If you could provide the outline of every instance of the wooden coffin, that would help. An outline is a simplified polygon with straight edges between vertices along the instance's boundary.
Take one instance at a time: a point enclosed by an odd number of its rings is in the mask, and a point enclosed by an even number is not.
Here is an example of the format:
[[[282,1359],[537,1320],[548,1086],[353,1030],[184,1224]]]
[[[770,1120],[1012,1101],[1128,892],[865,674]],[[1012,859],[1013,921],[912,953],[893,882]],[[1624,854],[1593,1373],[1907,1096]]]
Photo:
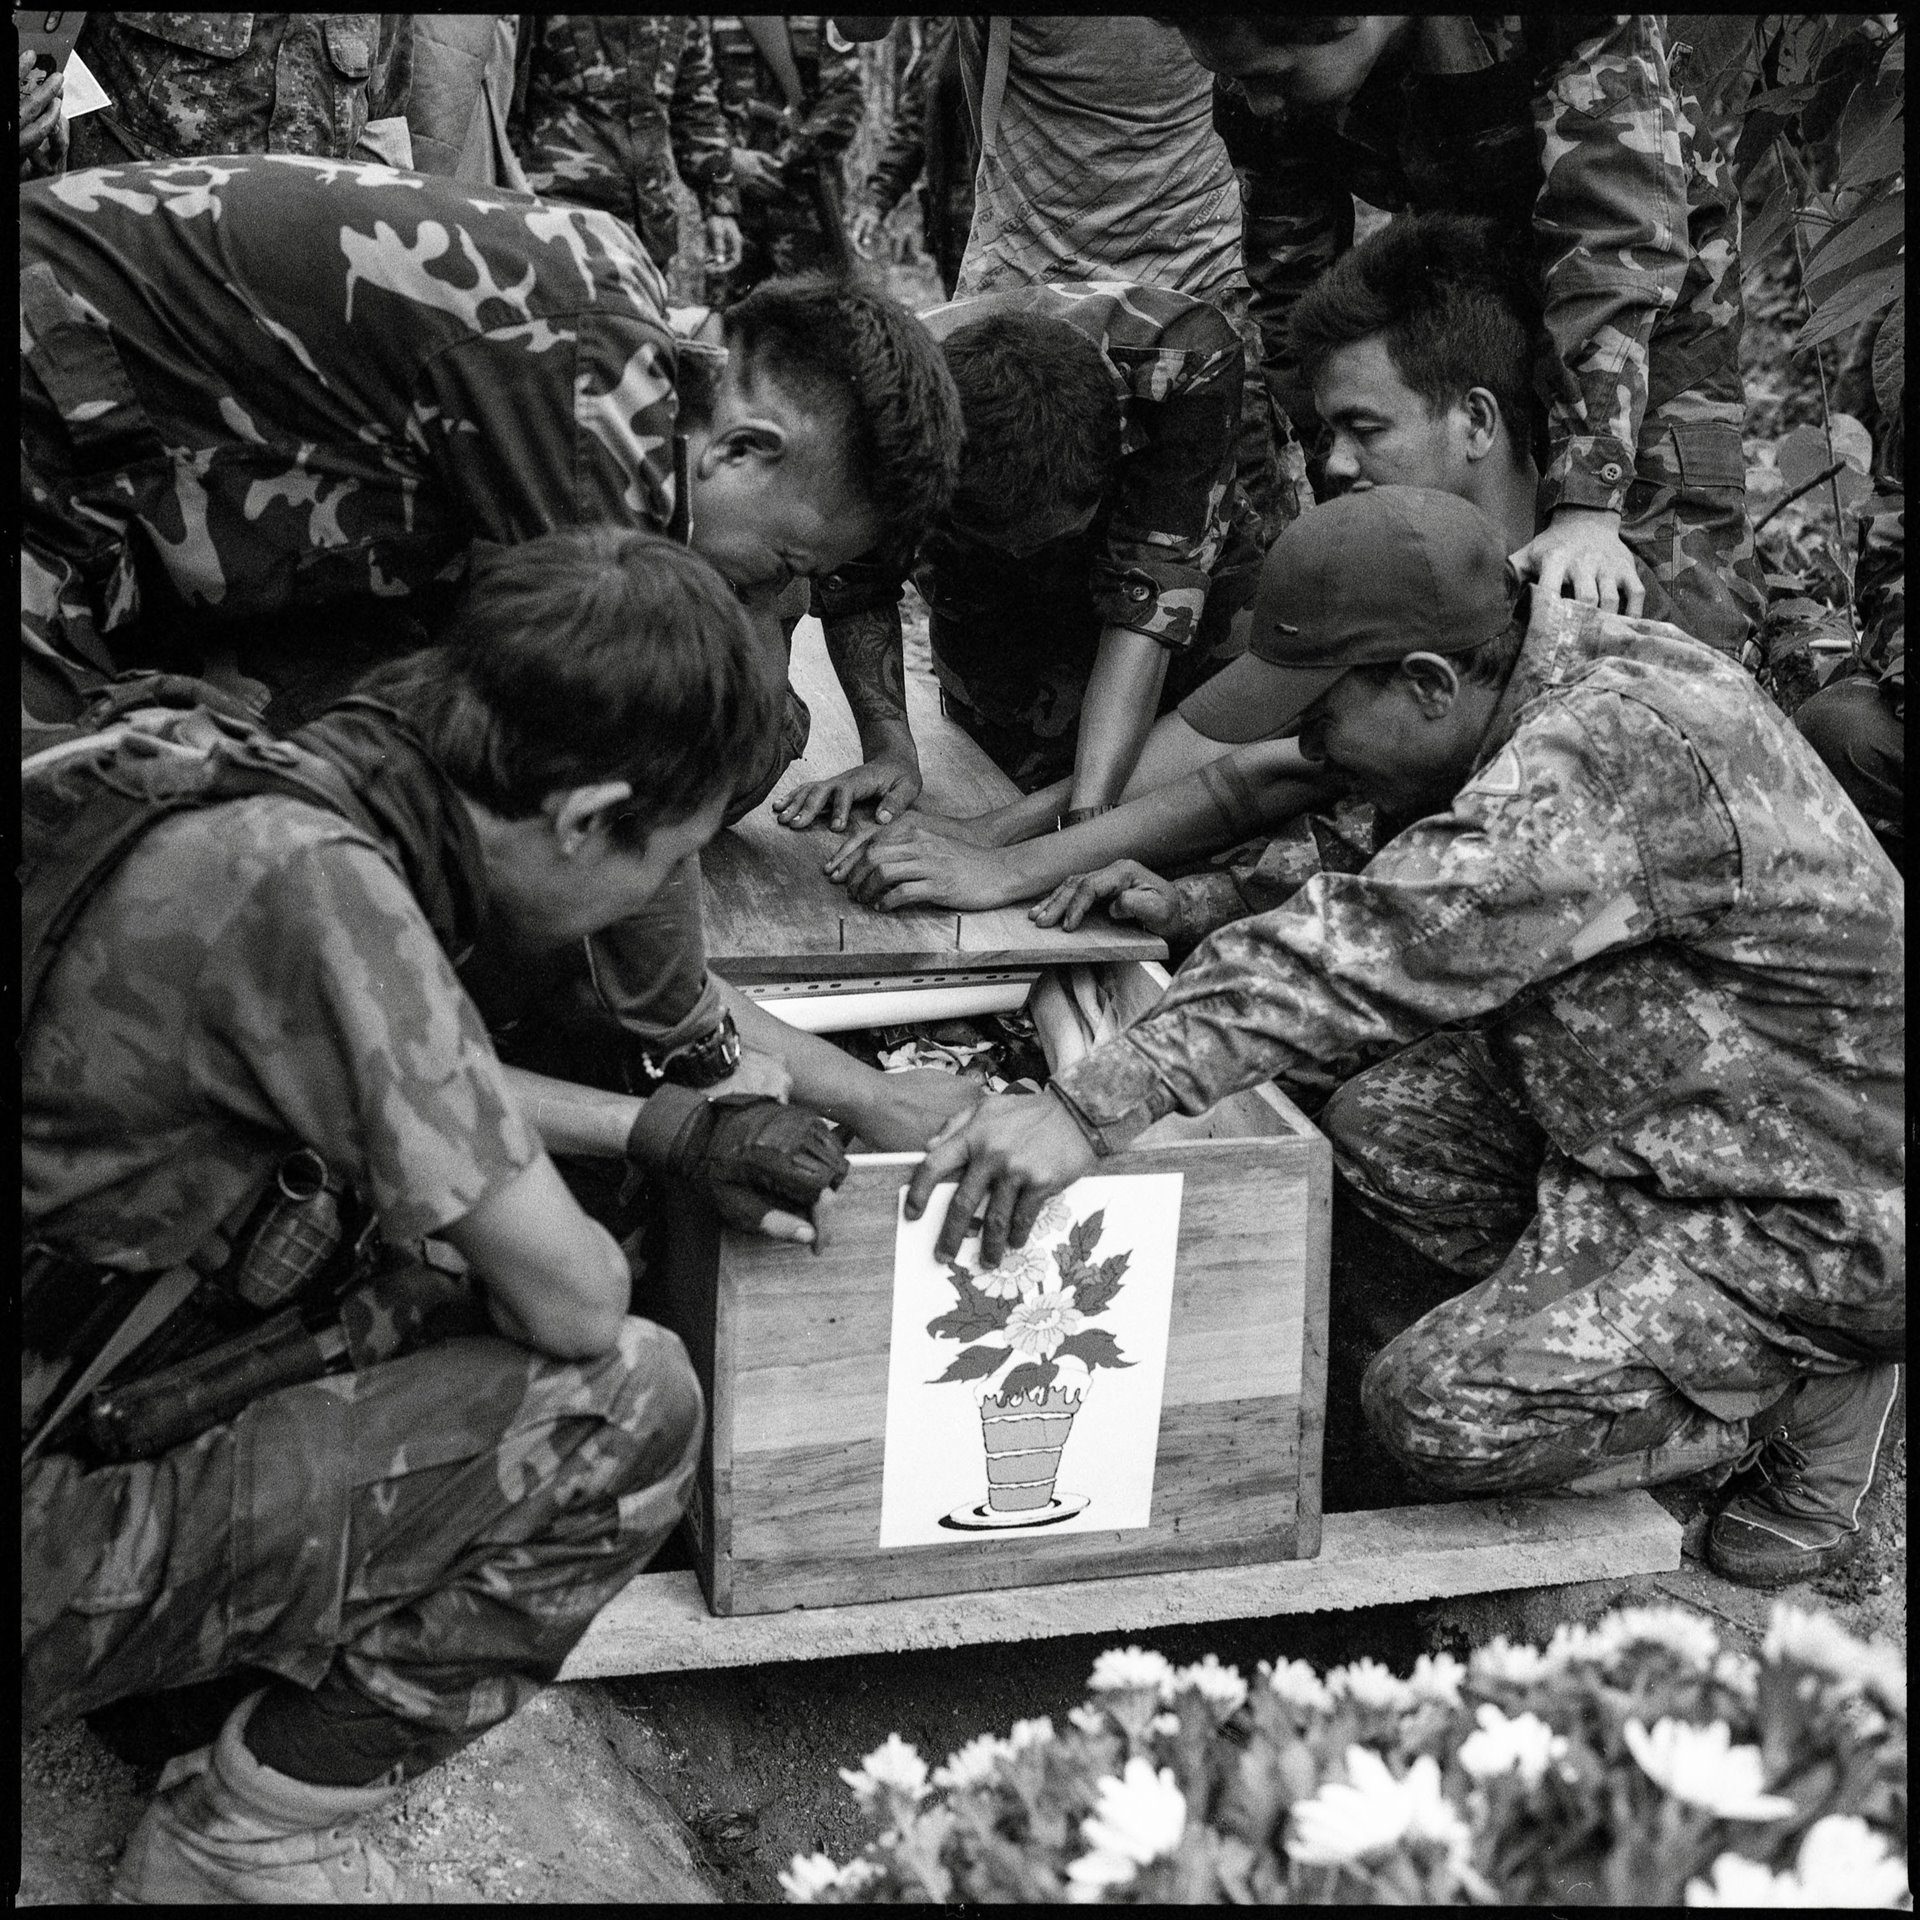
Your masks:
[[[1102,1531],[1019,1527],[906,1546],[880,1546],[898,1198],[919,1156],[857,1154],[835,1209],[833,1243],[826,1256],[720,1230],[692,1211],[678,1223],[649,1308],[685,1340],[707,1393],[708,1441],[687,1526],[703,1589],[714,1614],[736,1615],[1160,1571],[1313,1557],[1320,1545],[1319,1475],[1325,1384],[1330,1162],[1327,1143],[1284,1096],[1264,1087],[1231,1099],[1198,1121],[1172,1115],[1097,1172],[1180,1172],[1183,1178],[1149,1523]],[[1167,977],[1157,966],[1119,961],[1086,971],[1108,1013],[1124,1024],[1154,1002]]]

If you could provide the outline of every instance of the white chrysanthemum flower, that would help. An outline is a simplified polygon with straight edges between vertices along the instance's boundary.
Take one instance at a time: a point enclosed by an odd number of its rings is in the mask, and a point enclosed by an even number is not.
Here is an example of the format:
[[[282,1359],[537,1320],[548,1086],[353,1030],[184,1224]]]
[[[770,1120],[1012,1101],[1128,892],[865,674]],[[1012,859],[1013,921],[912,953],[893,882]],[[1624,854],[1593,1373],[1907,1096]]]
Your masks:
[[[1026,1294],[1010,1313],[1004,1332],[1009,1344],[1032,1361],[1049,1360],[1066,1339],[1082,1331],[1086,1319],[1071,1303],[1071,1296],[1058,1286]]]
[[[994,1299],[1009,1299],[1041,1291],[1054,1270],[1046,1250],[1030,1240],[1024,1248],[1007,1249],[998,1268],[979,1267],[972,1272],[973,1283],[978,1290]]]
[[[1097,1783],[1098,1802],[1095,1811],[1082,1822],[1081,1835],[1098,1853],[1121,1856],[1141,1866],[1174,1852],[1186,1828],[1187,1804],[1170,1768],[1155,1770],[1145,1758],[1136,1755],[1128,1760],[1121,1777],[1106,1776]]]
[[[1069,1710],[1068,1717],[1071,1724],[1081,1732],[1090,1736],[1101,1734],[1107,1730],[1107,1717],[1102,1710],[1089,1704],[1083,1704]]]
[[[1421,1755],[1404,1776],[1396,1777],[1380,1754],[1356,1744],[1346,1753],[1347,1782],[1325,1782],[1313,1797],[1292,1808],[1292,1832],[1285,1849],[1296,1863],[1309,1866],[1345,1866],[1375,1857],[1408,1840],[1444,1848],[1449,1866],[1456,1874],[1469,1855],[1470,1835],[1459,1814],[1444,1797],[1438,1765],[1431,1755]]]
[[[1088,1683],[1091,1691],[1099,1692],[1137,1689],[1163,1693],[1171,1682],[1173,1667],[1158,1651],[1130,1646],[1106,1650],[1097,1659]]]
[[[1727,1819],[1765,1821],[1787,1817],[1796,1811],[1793,1800],[1763,1792],[1764,1764],[1759,1748],[1731,1745],[1731,1729],[1721,1720],[1706,1728],[1663,1717],[1650,1732],[1638,1719],[1629,1720],[1623,1730],[1627,1745],[1644,1772],[1673,1797]]]
[[[1248,1686],[1236,1668],[1221,1664],[1214,1654],[1208,1653],[1198,1662],[1175,1670],[1171,1677],[1170,1688],[1175,1695],[1184,1688],[1194,1688],[1225,1717],[1238,1709],[1247,1699]]]
[[[1127,1856],[1095,1849],[1068,1865],[1066,1901],[1071,1904],[1102,1903],[1109,1888],[1127,1885],[1137,1876],[1138,1865]]]
[[[1510,1719],[1491,1703],[1481,1705],[1476,1712],[1476,1729],[1460,1746],[1458,1757],[1464,1770],[1475,1779],[1485,1779],[1517,1769],[1528,1789],[1538,1785],[1550,1764],[1566,1755],[1568,1743],[1530,1711]]]
[[[1014,1721],[1007,1740],[1009,1751],[1016,1752],[1052,1741],[1056,1737],[1051,1717],[1041,1716]]]
[[[1611,1659],[1618,1650],[1618,1644],[1611,1634],[1593,1629],[1580,1622],[1563,1622],[1556,1628],[1543,1656],[1545,1673],[1557,1674],[1574,1664],[1603,1664]]]
[[[1055,1196],[1045,1203],[1036,1217],[1032,1231],[1032,1238],[1050,1240],[1065,1234],[1074,1224],[1070,1207],[1062,1197]]]
[[[1324,1712],[1330,1707],[1332,1695],[1308,1662],[1286,1659],[1274,1662],[1265,1678],[1270,1689],[1295,1708],[1311,1713]]]
[[[1499,1683],[1525,1685],[1544,1677],[1551,1671],[1545,1656],[1539,1648],[1527,1643],[1512,1646],[1504,1636],[1498,1636],[1472,1654],[1469,1665],[1471,1677],[1482,1684]]]
[[[823,1893],[836,1889],[841,1884],[841,1869],[824,1851],[809,1856],[795,1855],[789,1869],[778,1874],[778,1882],[791,1902],[812,1904]]]
[[[1420,1654],[1406,1684],[1417,1698],[1439,1705],[1452,1706],[1460,1704],[1461,1688],[1466,1676],[1466,1668],[1452,1656],[1443,1652],[1437,1655]]]
[[[917,1750],[895,1733],[868,1755],[859,1769],[840,1769],[840,1775],[865,1807],[889,1791],[914,1800],[923,1797],[927,1789],[928,1770]]]
[[[1809,1896],[1808,1905],[1891,1907],[1902,1905],[1908,1892],[1908,1864],[1892,1852],[1885,1837],[1857,1815],[1829,1815],[1816,1822],[1803,1838],[1796,1862],[1797,1875]]]
[[[1348,1697],[1361,1707],[1387,1711],[1404,1711],[1415,1703],[1415,1695],[1410,1687],[1391,1673],[1385,1666],[1366,1656],[1357,1661],[1332,1670],[1327,1677],[1328,1690],[1336,1697]]]
[[[1148,1723],[1147,1731],[1165,1737],[1170,1737],[1179,1731],[1180,1723],[1178,1715],[1166,1710],[1155,1715]]]
[[[1762,1653],[1768,1662],[1788,1660],[1824,1673],[1852,1688],[1868,1690],[1903,1715],[1907,1708],[1907,1682],[1903,1659],[1896,1650],[1882,1642],[1867,1643],[1855,1638],[1825,1612],[1801,1610],[1783,1601],[1774,1606]]]
[[[1710,1621],[1683,1608],[1670,1606],[1622,1607],[1602,1622],[1598,1633],[1621,1652],[1636,1644],[1654,1644],[1664,1647],[1697,1670],[1708,1670],[1719,1650],[1718,1636]]]
[[[1713,1862],[1711,1881],[1692,1880],[1686,1888],[1685,1903],[1692,1907],[1898,1908],[1904,1905],[1908,1893],[1906,1864],[1891,1853],[1884,1839],[1856,1815],[1829,1815],[1816,1822],[1803,1839],[1794,1869],[1776,1874],[1761,1863],[1728,1852]]]
[[[966,1743],[932,1774],[933,1785],[951,1790],[965,1790],[984,1785],[992,1779],[1002,1759],[1013,1751],[1012,1746],[990,1733],[985,1733]]]

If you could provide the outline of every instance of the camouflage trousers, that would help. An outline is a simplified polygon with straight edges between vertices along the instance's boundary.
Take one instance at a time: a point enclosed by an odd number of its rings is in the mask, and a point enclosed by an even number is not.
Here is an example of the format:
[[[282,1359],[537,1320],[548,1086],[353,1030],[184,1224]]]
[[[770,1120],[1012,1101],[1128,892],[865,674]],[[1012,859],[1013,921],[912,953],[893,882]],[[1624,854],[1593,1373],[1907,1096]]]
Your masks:
[[[1747,1443],[1749,1420],[1804,1374],[1842,1372],[1849,1364],[1708,1275],[1743,1269],[1773,1276],[1783,1255],[1731,1202],[1665,1200],[1635,1183],[1603,1179],[1553,1148],[1480,1036],[1439,1033],[1344,1083],[1319,1117],[1349,1191],[1362,1209],[1439,1264],[1477,1283],[1424,1316],[1374,1356],[1361,1383],[1368,1425],[1417,1480],[1439,1493],[1478,1495],[1563,1488],[1588,1492],[1654,1484],[1729,1465]]]
[[[1073,772],[1081,706],[1103,626],[1087,584],[1091,567],[1104,545],[1104,524],[1098,520],[1091,529],[1018,559],[969,548],[964,566],[923,567],[915,578],[929,604],[931,655],[945,711],[1023,791],[1033,791]],[[1254,595],[1261,559],[1258,518],[1248,511],[1221,553],[1191,647],[1171,655],[1159,705],[1163,714],[1228,662],[1245,644],[1232,622]]]
[[[156,1459],[89,1470],[67,1454],[42,1455],[22,1472],[24,1725],[85,1712],[130,1695],[187,1686],[252,1666],[312,1689],[332,1672],[392,1718],[445,1735],[478,1737],[550,1682],[595,1615],[650,1559],[685,1509],[702,1440],[702,1394],[678,1339],[649,1321],[626,1319],[615,1351],[595,1361],[561,1362],[486,1333],[454,1337],[385,1363],[267,1394],[224,1424]]]
[[[1635,471],[1622,511],[1621,538],[1634,556],[1648,593],[1643,617],[1666,621],[1753,669],[1761,663],[1755,639],[1766,612],[1766,589],[1746,508],[1741,402],[1711,402],[1684,394],[1647,413],[1636,450]]]

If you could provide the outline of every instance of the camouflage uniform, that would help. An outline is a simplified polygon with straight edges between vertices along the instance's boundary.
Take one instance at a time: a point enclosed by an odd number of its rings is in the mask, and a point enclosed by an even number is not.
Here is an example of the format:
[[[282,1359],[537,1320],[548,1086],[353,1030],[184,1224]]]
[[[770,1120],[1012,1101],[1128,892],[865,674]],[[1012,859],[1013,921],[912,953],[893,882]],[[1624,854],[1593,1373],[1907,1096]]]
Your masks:
[[[1168,1110],[1196,1113],[1269,1075],[1297,1097],[1320,1101],[1338,1166],[1364,1207],[1476,1285],[1419,1321],[1373,1360],[1362,1395],[1374,1428],[1428,1485],[1452,1492],[1647,1483],[1732,1459],[1751,1418],[1798,1376],[1889,1353],[1904,1333],[1903,885],[1819,760],[1736,665],[1663,625],[1608,616],[1561,599],[1542,603],[1469,779],[1446,809],[1401,831],[1360,874],[1317,876],[1280,910],[1237,922],[1202,945],[1152,1012],[1053,1083],[1110,1150]]]
[[[700,1440],[700,1390],[674,1336],[629,1318],[612,1355],[564,1363],[494,1335],[476,1307],[452,1301],[429,1347],[258,1398],[233,1419],[148,1461],[92,1467],[63,1451],[39,1455],[23,1473],[23,1652],[27,1723],[250,1666],[359,1696],[445,1754],[504,1718],[555,1672],[594,1614],[653,1553],[683,1508]],[[293,799],[266,795],[176,816],[153,827],[82,912],[46,979],[22,1046],[23,1217],[28,1237],[82,1264],[154,1273],[205,1246],[217,1222],[295,1145],[314,1148],[369,1201],[390,1244],[411,1244],[463,1217],[541,1158],[473,1007],[384,838]]]
[[[1340,113],[1256,117],[1224,90],[1216,94],[1216,118],[1245,187],[1245,256],[1275,399],[1309,440],[1319,426],[1285,336],[1291,303],[1353,241],[1353,196],[1390,211],[1450,210],[1485,215],[1528,245],[1545,282],[1545,321],[1554,349],[1541,515],[1563,506],[1615,510],[1648,589],[1647,617],[1670,620],[1721,651],[1741,655],[1766,603],[1743,496],[1739,201],[1728,164],[1685,81],[1674,76],[1658,16],[1417,16],[1405,57],[1388,56]]]
[[[774,155],[782,171],[782,190],[773,200],[742,193],[739,216],[745,250],[729,285],[736,298],[766,278],[818,269],[831,263],[807,177],[810,168],[822,167],[837,184],[843,157],[860,125],[864,85],[857,49],[836,48],[830,41],[826,16],[785,16],[806,107],[805,119],[795,128],[784,92],[737,16],[712,16],[711,23],[720,97],[736,147]]]
[[[1090,528],[1016,560],[941,526],[924,538],[910,572],[930,610],[931,650],[946,709],[1023,789],[1048,784],[1073,766],[1081,702],[1102,628],[1112,624],[1151,636],[1172,655],[1161,704],[1167,711],[1228,658],[1231,616],[1251,598],[1259,566],[1258,521],[1234,477],[1235,439],[1244,368],[1238,338],[1213,307],[1164,288],[1095,282],[1013,289],[950,303],[921,316],[937,338],[994,313],[1034,312],[1065,321],[1100,345],[1121,400],[1124,456],[1108,499]],[[898,603],[903,570],[863,560],[816,584],[815,609],[827,621]]]
[[[76,48],[115,104],[72,122],[68,169],[225,153],[293,153],[344,160],[354,153],[369,123],[401,117],[408,106],[413,51],[408,15],[91,12]]]
[[[283,158],[247,158],[81,173],[22,191],[22,631],[35,711],[58,707],[62,679],[158,661],[169,615],[199,641],[209,625],[241,634],[318,607],[378,608],[457,575],[473,539],[509,543],[559,528],[600,522],[668,529],[674,520],[674,350],[662,277],[628,228],[607,214],[385,169]],[[661,949],[651,936],[620,966],[575,968],[586,1000],[662,1051],[710,1030],[720,1017],[712,986],[660,1002]],[[662,938],[680,940],[697,908],[697,874],[659,909]],[[601,950],[641,936],[618,929],[595,938]]]
[[[1239,231],[1240,196],[1232,165],[1209,117],[1210,82],[1171,27],[1143,17],[1045,16],[993,21],[990,32],[1006,34],[1007,70],[1000,110],[977,168],[978,200],[957,287],[960,298],[1035,284],[1120,280],[1176,290],[1215,305],[1242,338],[1245,386],[1240,415],[1239,478],[1269,543],[1310,502],[1302,451],[1284,415],[1275,418],[1261,374],[1262,339],[1251,312]],[[962,69],[977,122],[982,114],[990,36],[984,16],[957,20]]]
[[[921,49],[903,77],[887,139],[871,168],[864,187],[865,200],[884,220],[921,175],[922,232],[926,251],[934,261],[949,299],[953,297],[972,219],[976,157],[960,79],[954,20],[935,16],[924,21]]]
[[[738,216],[728,128],[720,107],[711,42],[701,17],[635,14],[612,16],[531,16],[525,100],[513,129],[530,188],[542,197],[611,212],[636,229],[663,272],[673,259],[679,242],[671,189],[675,166],[707,217]]]

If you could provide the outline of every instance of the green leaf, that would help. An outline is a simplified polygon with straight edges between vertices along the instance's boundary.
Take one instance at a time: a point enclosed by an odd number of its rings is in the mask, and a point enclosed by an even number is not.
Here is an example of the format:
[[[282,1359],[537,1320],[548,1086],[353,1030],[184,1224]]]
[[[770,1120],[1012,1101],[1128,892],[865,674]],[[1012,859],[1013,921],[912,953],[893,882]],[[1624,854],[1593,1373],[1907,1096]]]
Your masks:
[[[1904,270],[1899,261],[1875,269],[1848,284],[1814,314],[1791,343],[1794,352],[1820,344],[1864,320],[1899,297],[1904,289]]]
[[[1803,485],[1830,464],[1825,435],[1819,427],[1809,425],[1796,428],[1779,443],[1775,455],[1775,466],[1789,491]]]
[[[1084,1314],[1094,1314],[1104,1310],[1116,1295],[1130,1259],[1130,1254],[1124,1252],[1105,1260],[1076,1286],[1076,1306]]]
[[[1904,241],[1904,192],[1897,188],[1874,198],[1838,226],[1813,252],[1806,263],[1803,280],[1809,302],[1817,305],[1828,298],[1851,276],[1843,275],[1842,269],[1864,263],[1881,248]]]
[[[1025,1363],[1012,1369],[1001,1384],[998,1395],[1004,1402],[1020,1394],[1046,1390],[1058,1375],[1058,1369],[1052,1360],[1035,1363]]]
[[[1008,1349],[1004,1347],[973,1346],[964,1349],[932,1384],[940,1384],[984,1377],[994,1372],[1008,1358]]]
[[[1114,1368],[1129,1367],[1136,1364],[1123,1358],[1114,1335],[1102,1329],[1086,1329],[1064,1340],[1056,1352],[1055,1358],[1068,1357],[1077,1358],[1090,1368],[1100,1366]]]
[[[1669,46],[1683,43],[1690,50],[1680,70],[1685,84],[1695,92],[1709,120],[1718,120],[1743,102],[1757,73],[1762,49],[1755,16],[1730,14],[1668,16]]]
[[[1897,411],[1903,403],[1904,389],[1904,292],[1896,301],[1881,324],[1872,355],[1872,376],[1874,393],[1883,411],[1890,415]]]
[[[1072,1229],[1067,1238],[1067,1245],[1082,1262],[1089,1259],[1100,1238],[1104,1219],[1104,1209],[1096,1211]]]
[[[1741,243],[1743,257],[1750,267],[1762,260],[1778,243],[1785,233],[1794,215],[1794,198],[1786,178],[1779,176],[1765,199],[1744,227]]]
[[[963,1306],[928,1322],[927,1331],[932,1337],[970,1341],[982,1338],[989,1333],[1003,1330],[1007,1319],[1006,1313],[986,1312]]]

